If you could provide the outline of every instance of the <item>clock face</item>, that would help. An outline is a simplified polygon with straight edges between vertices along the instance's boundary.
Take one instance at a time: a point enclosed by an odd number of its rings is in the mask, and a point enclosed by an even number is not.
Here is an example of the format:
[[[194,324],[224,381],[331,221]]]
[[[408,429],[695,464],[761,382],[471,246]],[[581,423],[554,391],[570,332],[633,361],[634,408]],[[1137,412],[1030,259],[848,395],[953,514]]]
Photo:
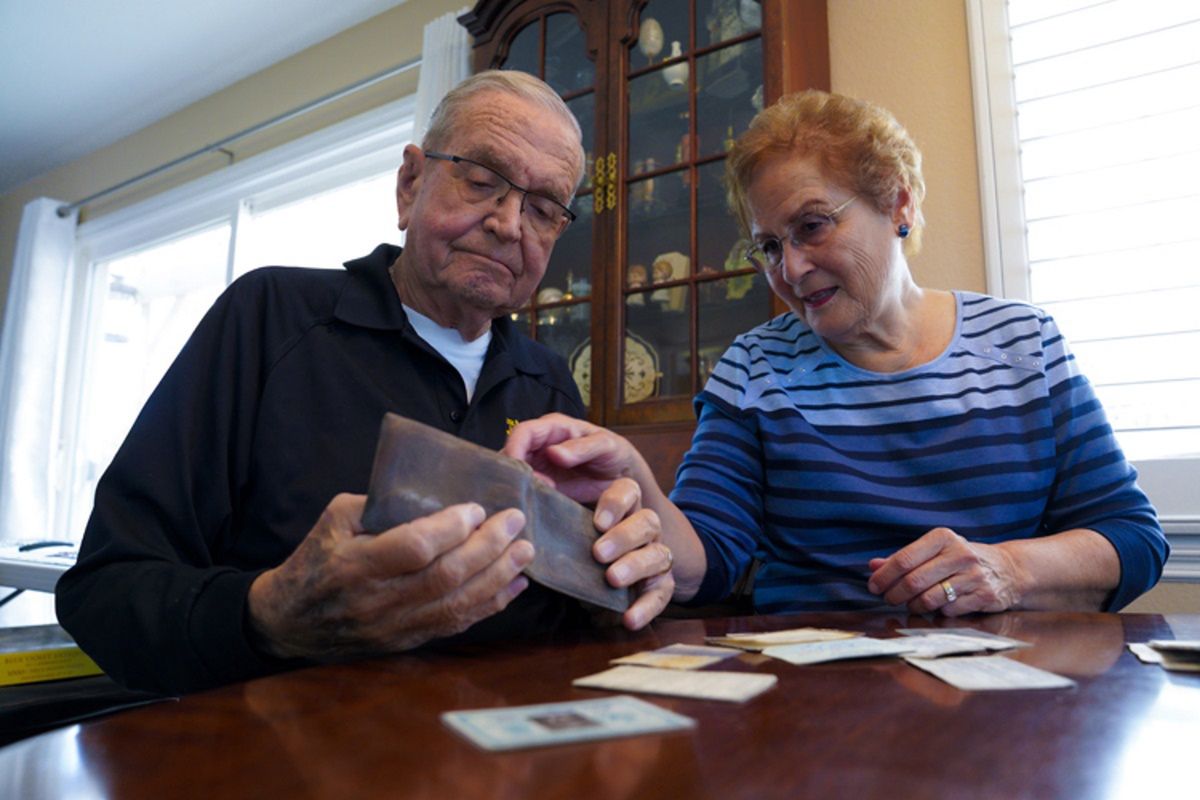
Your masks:
[[[626,404],[640,402],[654,397],[657,393],[660,374],[658,368],[658,356],[649,344],[633,333],[625,336],[624,357],[623,399]],[[576,348],[569,358],[569,365],[574,379],[578,386],[585,405],[590,405],[592,354],[591,342],[589,338]]]

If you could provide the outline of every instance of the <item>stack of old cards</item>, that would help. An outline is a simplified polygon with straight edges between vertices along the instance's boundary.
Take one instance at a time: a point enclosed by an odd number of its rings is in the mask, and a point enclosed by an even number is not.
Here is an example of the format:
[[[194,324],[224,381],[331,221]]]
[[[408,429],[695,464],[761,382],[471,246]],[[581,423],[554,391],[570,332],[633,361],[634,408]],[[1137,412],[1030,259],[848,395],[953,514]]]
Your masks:
[[[1165,669],[1173,671],[1200,672],[1200,640],[1152,640],[1147,643],[1131,643],[1127,646],[1142,662],[1159,664]]]
[[[945,657],[1011,649],[1028,645],[1017,640],[967,628],[938,628],[934,629],[899,629],[900,638],[879,639],[842,632],[828,632],[824,638],[775,643],[761,649],[764,655],[801,665],[843,660],[899,655],[908,663],[962,690],[995,690],[1061,688],[1073,686],[1074,682],[1069,679],[1002,656]],[[789,632],[785,631],[777,638],[787,640]]]
[[[627,695],[613,697],[506,708],[455,711],[443,713],[440,718],[446,725],[483,749],[498,751],[671,731],[694,728],[694,720]]]
[[[646,651],[615,659],[613,668],[575,680],[572,685],[588,688],[645,693],[734,702],[744,702],[774,686],[778,680],[776,675],[729,671],[698,671],[702,668],[739,654],[726,648],[676,644],[653,651]]]

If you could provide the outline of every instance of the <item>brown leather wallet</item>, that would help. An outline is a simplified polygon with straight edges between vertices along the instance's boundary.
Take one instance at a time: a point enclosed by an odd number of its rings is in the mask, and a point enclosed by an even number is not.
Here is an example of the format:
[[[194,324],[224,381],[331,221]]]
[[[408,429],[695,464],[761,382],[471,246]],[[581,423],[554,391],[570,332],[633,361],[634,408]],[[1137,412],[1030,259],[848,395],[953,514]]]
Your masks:
[[[590,510],[535,478],[530,465],[389,412],[382,422],[363,519],[364,527],[374,534],[461,502],[477,502],[489,516],[506,508],[519,508],[526,515],[526,526],[519,536],[533,542],[536,557],[524,571],[530,578],[554,590],[607,609],[622,612],[630,606],[630,589],[610,587],[604,576],[604,566],[594,559],[591,549],[597,534]]]

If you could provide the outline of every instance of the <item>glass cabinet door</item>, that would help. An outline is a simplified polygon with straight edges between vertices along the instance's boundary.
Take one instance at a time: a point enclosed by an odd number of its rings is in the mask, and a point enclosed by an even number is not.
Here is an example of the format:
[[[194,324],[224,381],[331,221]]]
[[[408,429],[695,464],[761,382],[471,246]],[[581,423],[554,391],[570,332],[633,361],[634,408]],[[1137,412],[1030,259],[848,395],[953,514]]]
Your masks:
[[[742,257],[746,247],[726,206],[722,180],[726,153],[763,104],[762,6],[755,0],[652,0],[633,4],[636,14],[624,56],[621,107],[623,153],[621,157],[623,253],[618,346],[621,353],[612,382],[624,390],[612,403],[616,423],[691,414],[690,401],[734,337],[768,318],[771,306],[769,288]]]

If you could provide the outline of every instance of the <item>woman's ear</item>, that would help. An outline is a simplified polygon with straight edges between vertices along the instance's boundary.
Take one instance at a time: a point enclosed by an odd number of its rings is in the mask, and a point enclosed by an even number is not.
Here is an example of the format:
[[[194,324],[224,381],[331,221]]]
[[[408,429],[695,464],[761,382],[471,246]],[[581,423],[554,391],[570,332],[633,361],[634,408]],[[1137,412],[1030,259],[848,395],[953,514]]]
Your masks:
[[[911,194],[907,186],[902,186],[897,193],[892,212],[893,227],[897,229],[902,225],[911,230],[915,222],[915,216]]]
[[[424,155],[420,148],[412,144],[408,144],[403,151],[403,161],[397,173],[396,198],[399,230],[406,230],[412,217],[412,212],[419,191],[421,178],[425,161]]]

